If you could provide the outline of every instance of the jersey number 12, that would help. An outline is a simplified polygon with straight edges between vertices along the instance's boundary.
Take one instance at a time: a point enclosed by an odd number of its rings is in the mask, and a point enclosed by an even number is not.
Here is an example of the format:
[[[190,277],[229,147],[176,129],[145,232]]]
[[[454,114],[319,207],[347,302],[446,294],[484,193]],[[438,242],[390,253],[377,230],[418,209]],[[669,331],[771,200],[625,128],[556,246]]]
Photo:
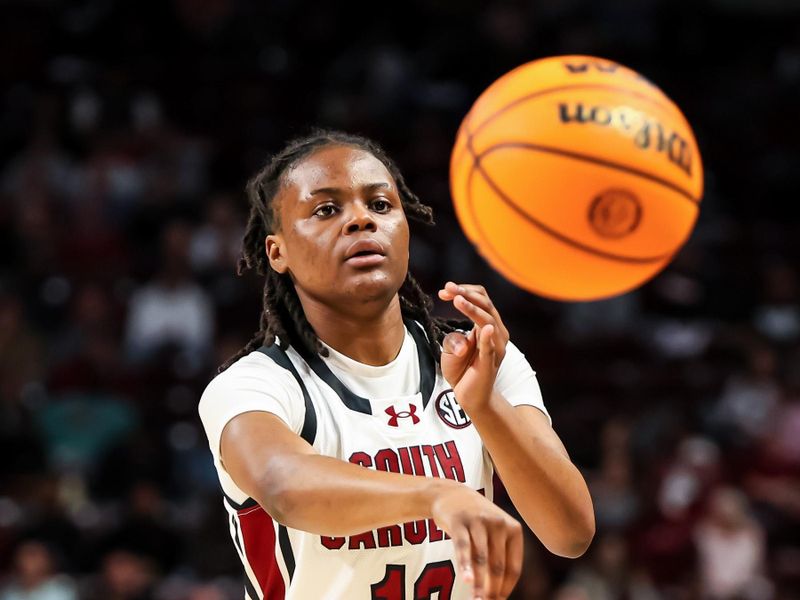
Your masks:
[[[431,600],[433,593],[438,592],[438,600],[450,600],[455,578],[455,571],[451,561],[447,560],[427,564],[414,584],[414,593],[413,600]],[[379,582],[371,585],[372,600],[406,600],[405,587],[405,565],[387,564],[384,578]]]

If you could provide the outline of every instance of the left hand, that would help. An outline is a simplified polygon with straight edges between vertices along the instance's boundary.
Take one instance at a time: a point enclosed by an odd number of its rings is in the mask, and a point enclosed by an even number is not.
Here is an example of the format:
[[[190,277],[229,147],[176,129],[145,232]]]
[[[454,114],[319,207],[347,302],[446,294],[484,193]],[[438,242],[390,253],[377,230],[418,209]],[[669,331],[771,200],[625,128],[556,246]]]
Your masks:
[[[444,378],[452,385],[457,399],[462,408],[469,413],[478,411],[488,404],[498,369],[505,355],[505,349],[510,337],[497,311],[483,286],[470,284],[458,284],[448,281],[438,293],[440,299],[453,302],[454,307],[474,322],[474,326],[466,336],[458,332],[449,333],[444,339],[442,346],[441,367]]]

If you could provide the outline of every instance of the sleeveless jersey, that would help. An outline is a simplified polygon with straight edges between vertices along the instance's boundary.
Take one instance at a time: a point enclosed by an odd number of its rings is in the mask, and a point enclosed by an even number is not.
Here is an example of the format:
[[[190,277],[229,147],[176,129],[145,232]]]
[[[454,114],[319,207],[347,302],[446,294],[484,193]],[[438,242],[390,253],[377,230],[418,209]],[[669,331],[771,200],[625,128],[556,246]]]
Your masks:
[[[416,348],[408,356],[416,358],[419,384],[417,393],[366,398],[357,394],[344,383],[320,356],[273,344],[242,358],[210,383],[199,405],[223,491],[231,536],[245,570],[245,598],[249,600],[299,600],[336,599],[359,600],[462,600],[470,597],[470,587],[457,577],[452,540],[430,519],[391,525],[347,537],[328,537],[290,528],[273,520],[264,509],[235,485],[219,459],[219,441],[224,425],[235,415],[255,409],[275,413],[319,452],[370,469],[455,480],[491,498],[493,466],[474,425],[461,407],[431,354],[425,334],[418,322],[406,321],[406,329]],[[513,404],[531,404],[546,412],[533,371],[521,353],[510,342],[495,387]],[[247,374],[263,371],[268,365],[270,377],[267,382]]]

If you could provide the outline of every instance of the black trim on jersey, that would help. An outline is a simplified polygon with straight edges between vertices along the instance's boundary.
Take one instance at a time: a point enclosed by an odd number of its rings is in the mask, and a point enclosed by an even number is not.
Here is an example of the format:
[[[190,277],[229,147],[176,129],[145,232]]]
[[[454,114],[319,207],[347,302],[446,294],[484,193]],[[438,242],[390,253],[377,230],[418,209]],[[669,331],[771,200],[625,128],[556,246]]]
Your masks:
[[[225,499],[233,509],[237,511],[254,507],[258,504],[257,501],[251,498],[246,499],[243,503],[240,504],[236,502],[229,496],[223,491],[223,495]]]
[[[274,344],[270,346],[262,346],[259,351],[271,358],[276,364],[285,369],[290,371],[300,387],[304,398],[305,408],[305,416],[303,425],[300,436],[312,446],[316,437],[317,425],[316,412],[306,387],[296,369],[284,350],[277,345],[279,344]]]
[[[426,407],[432,395],[435,383],[436,371],[436,365],[435,360],[431,352],[426,335],[416,322],[404,320],[405,324],[415,341],[417,348],[420,376],[420,392],[422,396],[423,404],[423,408]]]
[[[287,529],[284,525],[279,524],[278,531],[279,544],[286,565],[290,584],[292,580],[295,570],[295,560]]]
[[[245,572],[244,579],[244,583],[246,592],[248,596],[254,600],[258,600],[260,596],[259,595],[256,590],[246,573]]]
[[[234,542],[240,553],[244,556],[245,554],[244,550],[239,539],[238,531],[238,527],[237,525],[235,516],[231,515],[231,523],[234,529]]]
[[[240,553],[246,561],[246,554],[242,545],[241,544],[238,533],[238,526],[235,517],[231,514],[231,523],[234,529],[234,542]],[[251,581],[245,569],[244,571],[244,584],[247,595],[255,600],[258,600],[259,596],[256,592],[255,587]]]
[[[351,410],[365,414],[372,414],[370,401],[354,393],[341,382],[333,373],[327,365],[317,354],[308,352],[305,348],[295,348],[317,376],[325,382],[341,399],[346,406]],[[404,319],[405,325],[415,342],[417,347],[420,375],[420,391],[423,402],[423,408],[427,406],[433,391],[435,380],[435,362],[429,348],[425,334],[415,322]]]
[[[354,393],[339,380],[321,358],[315,353],[310,353],[304,348],[295,348],[315,374],[327,384],[340,398],[347,407],[354,411],[370,415],[372,414],[371,405],[369,400]]]

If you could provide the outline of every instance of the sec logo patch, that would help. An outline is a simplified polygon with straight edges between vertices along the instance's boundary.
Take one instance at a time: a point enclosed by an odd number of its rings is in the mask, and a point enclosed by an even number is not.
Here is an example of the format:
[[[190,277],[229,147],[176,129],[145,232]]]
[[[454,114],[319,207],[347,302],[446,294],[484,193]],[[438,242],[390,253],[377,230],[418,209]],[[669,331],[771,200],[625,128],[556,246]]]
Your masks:
[[[452,388],[442,392],[437,398],[435,402],[435,407],[438,415],[443,422],[450,427],[456,429],[462,429],[471,425],[471,421],[459,404],[456,399]]]

